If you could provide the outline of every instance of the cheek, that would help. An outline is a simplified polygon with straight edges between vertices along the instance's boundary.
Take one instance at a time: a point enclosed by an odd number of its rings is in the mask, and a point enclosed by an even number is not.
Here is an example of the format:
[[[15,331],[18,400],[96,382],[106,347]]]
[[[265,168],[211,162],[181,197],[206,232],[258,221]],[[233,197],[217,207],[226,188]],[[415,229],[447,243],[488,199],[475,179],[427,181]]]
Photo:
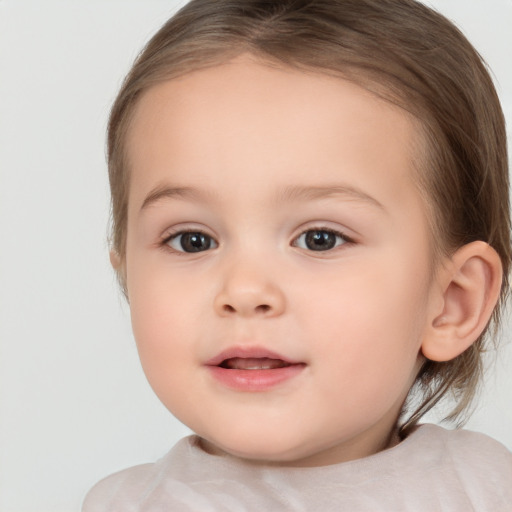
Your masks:
[[[142,302],[142,295],[141,300],[132,305],[132,327],[142,368],[149,384],[162,403],[172,412],[179,417],[182,410],[188,411],[189,405],[188,394],[182,391],[192,387],[191,377],[194,373],[196,360],[196,354],[190,349],[193,345],[190,341],[190,326],[183,322],[182,310],[178,311],[172,302],[168,302],[168,309],[162,300]]]
[[[185,287],[177,280],[165,279],[166,273],[148,265],[144,266],[134,266],[129,271],[128,286],[132,327],[142,365],[150,384],[158,391],[165,381],[176,378],[187,368],[186,363],[191,359],[187,355],[192,344],[190,342],[191,334],[197,331],[199,305],[195,302],[197,298],[189,292],[190,287]]]
[[[181,328],[186,330],[193,321],[195,317],[190,313],[197,309],[197,294],[193,291],[197,284],[183,277],[183,272],[171,272],[165,263],[165,259],[157,254],[149,256],[132,251],[131,259],[127,260],[128,290],[128,295],[134,331],[137,341],[143,344],[151,344],[156,348],[165,343],[169,336],[179,339],[178,333]]]
[[[311,290],[308,306],[299,317],[304,323],[302,329],[309,332],[314,339],[316,356],[332,369],[333,376],[349,385],[358,381],[369,388],[377,389],[379,380],[399,383],[410,379],[411,372],[414,372],[420,348],[425,321],[425,278],[414,279],[414,268],[399,261],[394,266],[385,264],[364,265],[364,272],[351,267],[336,279],[332,279],[322,287],[316,286]]]

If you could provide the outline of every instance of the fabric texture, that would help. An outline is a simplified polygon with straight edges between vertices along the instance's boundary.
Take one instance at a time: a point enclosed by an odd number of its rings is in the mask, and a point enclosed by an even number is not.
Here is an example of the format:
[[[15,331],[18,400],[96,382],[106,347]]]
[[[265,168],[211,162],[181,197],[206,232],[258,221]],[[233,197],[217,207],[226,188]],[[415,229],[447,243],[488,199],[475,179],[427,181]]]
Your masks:
[[[461,430],[450,431],[434,425],[421,426],[406,439],[394,447],[369,457],[344,463],[314,468],[283,468],[255,464],[229,456],[210,455],[201,449],[198,436],[190,436],[180,440],[167,455],[155,463],[136,466],[112,475],[96,484],[85,499],[82,512],[205,512],[222,511],[245,512],[301,511],[400,512],[512,512],[512,453],[496,441],[482,434]]]

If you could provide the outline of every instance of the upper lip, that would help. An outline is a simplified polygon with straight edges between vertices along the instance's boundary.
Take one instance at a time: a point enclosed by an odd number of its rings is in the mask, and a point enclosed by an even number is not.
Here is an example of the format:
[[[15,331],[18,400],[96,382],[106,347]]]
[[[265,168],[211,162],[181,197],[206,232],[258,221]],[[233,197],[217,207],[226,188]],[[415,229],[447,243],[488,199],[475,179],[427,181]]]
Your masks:
[[[293,360],[273,351],[267,349],[263,347],[251,346],[253,347],[234,346],[236,347],[231,347],[221,352],[212,358],[206,361],[205,365],[210,366],[219,366],[224,361],[233,358],[247,358],[256,359],[263,358],[281,360],[290,365],[302,363],[299,361]]]

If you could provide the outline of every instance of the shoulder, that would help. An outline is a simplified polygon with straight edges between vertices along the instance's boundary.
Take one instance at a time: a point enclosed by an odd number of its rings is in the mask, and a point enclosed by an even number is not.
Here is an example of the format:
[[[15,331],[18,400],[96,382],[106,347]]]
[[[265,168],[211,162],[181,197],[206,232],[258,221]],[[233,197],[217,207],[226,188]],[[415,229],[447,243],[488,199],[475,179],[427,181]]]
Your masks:
[[[470,466],[477,465],[481,468],[488,465],[505,470],[512,471],[512,453],[504,445],[492,438],[484,434],[463,429],[449,430],[443,428],[435,425],[424,425],[419,428],[424,431],[426,441],[431,440],[436,437],[438,446],[443,449],[450,458],[454,461],[466,464]]]
[[[137,505],[141,499],[159,485],[160,480],[174,471],[178,471],[177,466],[193,447],[193,435],[181,440],[162,458],[154,463],[148,463],[134,466],[115,473],[101,480],[87,493],[82,506],[82,512],[127,512],[138,510]]]
[[[121,506],[128,512],[133,499],[146,485],[152,478],[152,474],[154,470],[154,464],[142,464],[115,473],[99,481],[87,494],[82,506],[82,512],[102,512],[122,510]]]
[[[484,434],[460,429],[456,430],[447,430],[438,426],[430,425],[422,425],[418,431],[418,440],[422,446],[421,452],[425,454],[429,453],[439,463],[435,465],[437,481],[443,483],[451,488],[458,487],[471,501],[475,510],[504,510],[503,505],[512,503],[512,454],[504,445]]]

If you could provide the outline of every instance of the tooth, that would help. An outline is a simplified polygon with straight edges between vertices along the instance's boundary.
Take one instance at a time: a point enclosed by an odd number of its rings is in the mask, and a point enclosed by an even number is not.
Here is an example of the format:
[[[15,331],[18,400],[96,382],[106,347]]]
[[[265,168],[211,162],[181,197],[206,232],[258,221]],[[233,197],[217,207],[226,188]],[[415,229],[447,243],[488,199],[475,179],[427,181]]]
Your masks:
[[[288,366],[290,365],[281,360],[268,358],[230,358],[222,363],[222,366],[229,369],[254,370],[269,370]]]

